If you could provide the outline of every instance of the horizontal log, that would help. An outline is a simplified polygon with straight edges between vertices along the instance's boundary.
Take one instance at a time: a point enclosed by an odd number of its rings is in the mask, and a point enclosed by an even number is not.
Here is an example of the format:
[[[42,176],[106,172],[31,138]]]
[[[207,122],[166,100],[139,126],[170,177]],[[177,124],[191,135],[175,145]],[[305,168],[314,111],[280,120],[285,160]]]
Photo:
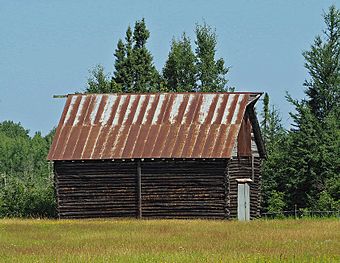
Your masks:
[[[160,213],[162,218],[194,218],[226,218],[229,212],[225,205],[230,201],[226,198],[228,184],[226,182],[227,159],[205,161],[201,160],[178,160],[152,161],[141,162],[142,178],[142,208],[144,217],[153,217]],[[124,216],[136,216],[136,194],[136,162],[112,162],[106,161],[102,162],[90,161],[88,162],[59,162],[55,167],[59,216],[65,218],[107,217]]]

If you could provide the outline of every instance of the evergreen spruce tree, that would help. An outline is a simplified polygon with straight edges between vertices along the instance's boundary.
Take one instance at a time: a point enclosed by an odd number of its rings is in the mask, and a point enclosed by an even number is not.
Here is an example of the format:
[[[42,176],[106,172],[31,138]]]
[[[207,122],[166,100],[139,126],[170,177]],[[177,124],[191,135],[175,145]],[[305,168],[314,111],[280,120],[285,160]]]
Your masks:
[[[305,66],[309,72],[311,79],[303,84],[306,88],[307,99],[301,101],[295,100],[288,96],[288,100],[295,106],[296,113],[291,113],[294,122],[293,127],[289,133],[287,160],[285,164],[287,168],[286,196],[290,206],[296,204],[301,207],[307,207],[313,209],[322,209],[325,205],[325,200],[331,200],[327,197],[334,198],[334,203],[340,203],[336,194],[331,195],[327,191],[333,191],[329,189],[330,182],[335,185],[340,185],[340,181],[339,172],[340,168],[339,155],[340,143],[339,96],[340,92],[339,47],[339,16],[340,12],[333,6],[331,6],[328,13],[324,15],[324,19],[326,26],[324,33],[324,40],[319,36],[317,36],[310,50],[303,53],[306,60]],[[316,207],[319,203],[323,207]]]
[[[301,207],[306,207],[317,210],[323,209],[317,206],[322,195],[320,194],[327,192],[330,186],[329,182],[333,182],[334,185],[340,185],[340,179],[339,175],[340,165],[340,161],[338,157],[340,153],[340,122],[338,116],[332,113],[328,115],[322,122],[315,116],[310,104],[306,101],[298,101],[288,97],[289,101],[295,106],[296,112],[291,114],[294,122],[293,127],[289,134],[287,157],[286,165],[288,169],[287,172],[287,199],[291,206],[295,204]],[[340,203],[339,196],[333,192],[334,201]]]
[[[112,83],[116,83],[120,87],[122,91],[127,92],[131,92],[133,88],[133,65],[132,58],[133,60],[132,49],[133,40],[132,37],[132,31],[130,25],[126,31],[126,35],[125,39],[126,43],[125,45],[122,39],[118,39],[117,47],[114,54],[115,60],[114,66],[115,70],[112,79]]]
[[[150,35],[150,33],[146,26],[144,18],[140,21],[136,21],[133,34],[134,45],[132,51],[132,58],[134,79],[133,88],[134,92],[141,92],[156,91],[158,88],[159,79],[159,75],[153,63],[153,58],[151,54],[146,47],[147,40]]]
[[[146,47],[147,41],[150,35],[149,31],[146,27],[145,20],[143,19],[139,21],[136,21],[133,32],[129,26],[126,32],[125,43],[121,40],[118,41],[117,47],[114,55],[115,57],[115,70],[112,78],[113,82],[120,86],[123,92],[146,92],[156,90],[159,86],[160,77],[153,63],[152,55]]]
[[[270,102],[269,95],[265,93],[263,104],[263,108],[261,126],[262,135],[266,147],[267,157],[262,166],[262,210],[268,212],[272,210],[273,203],[277,201],[276,197],[286,195],[286,184],[287,180],[286,173],[286,166],[285,164],[287,156],[287,133],[284,129],[281,123],[281,118],[278,110],[274,106],[270,107]],[[286,203],[282,206],[285,207]]]
[[[205,23],[202,25],[196,25],[196,40],[195,42],[197,46],[196,51],[197,81],[198,79],[198,89],[203,92],[210,91],[216,92],[217,91],[223,91],[227,90],[226,85],[228,81],[226,78],[229,68],[225,66],[223,58],[215,60],[216,52],[217,36],[215,31]]]
[[[317,117],[319,121],[322,121],[332,109],[340,107],[340,11],[334,6],[330,6],[328,13],[324,14],[324,19],[326,26],[323,36],[317,36],[309,51],[305,51],[303,55],[306,61],[305,66],[308,71],[311,78],[310,80],[306,80],[304,84],[308,98],[308,102],[313,114]]]
[[[132,38],[133,33],[130,26],[129,26],[126,32],[125,42],[126,40],[125,49],[126,55],[125,62],[124,67],[125,65],[125,77],[124,84],[125,82],[125,87],[130,87],[130,90],[124,90],[127,92],[134,91],[132,90],[131,90],[133,86],[134,75],[133,72],[133,56],[132,52],[133,40],[133,36]]]
[[[163,79],[164,77],[166,87],[171,91],[176,92],[190,92],[196,90],[196,74],[195,59],[195,55],[192,50],[190,40],[184,32],[180,40],[173,39],[172,42],[170,51],[168,55],[168,58],[163,69]]]
[[[116,83],[118,85],[123,88],[124,87],[128,86],[127,84],[128,80],[127,82],[128,77],[126,73],[126,49],[124,44],[122,40],[120,39],[119,38],[117,45],[117,47],[114,54],[115,60],[114,66],[115,70],[114,76],[112,78],[112,83]]]

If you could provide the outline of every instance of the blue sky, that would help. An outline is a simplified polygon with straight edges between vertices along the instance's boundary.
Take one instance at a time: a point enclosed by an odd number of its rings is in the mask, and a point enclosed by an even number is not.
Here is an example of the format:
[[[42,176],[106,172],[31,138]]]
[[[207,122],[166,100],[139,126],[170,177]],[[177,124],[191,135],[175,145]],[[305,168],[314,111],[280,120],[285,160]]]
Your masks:
[[[29,1],[0,1],[0,121],[9,120],[19,122],[33,133],[40,130],[44,135],[57,124],[65,101],[61,99],[52,99],[53,94],[65,94],[84,90],[89,75],[88,70],[101,63],[109,74],[113,71],[113,55],[118,39],[124,37],[127,26],[144,17],[151,34],[148,46],[154,57],[154,62],[159,71],[163,66],[170,48],[171,38],[180,36],[184,30],[194,42],[194,25],[203,21],[216,28],[218,39],[217,55],[224,58],[226,63],[231,69],[228,75],[229,85],[235,86],[237,91],[263,91],[269,93],[271,100],[280,110],[284,124],[287,128],[291,120],[288,113],[292,108],[284,98],[286,90],[295,98],[303,98],[303,82],[308,76],[304,66],[304,60],[301,54],[303,50],[308,50],[316,34],[320,34],[323,28],[322,12],[332,4],[339,6],[339,1],[315,0],[296,1],[292,0],[232,1],[149,1]]]

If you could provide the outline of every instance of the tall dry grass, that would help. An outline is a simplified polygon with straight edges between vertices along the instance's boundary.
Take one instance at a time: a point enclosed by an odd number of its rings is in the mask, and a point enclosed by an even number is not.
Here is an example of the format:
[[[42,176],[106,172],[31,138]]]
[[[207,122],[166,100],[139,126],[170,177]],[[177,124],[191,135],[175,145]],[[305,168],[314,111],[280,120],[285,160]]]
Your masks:
[[[231,221],[175,220],[62,220],[34,220],[2,219],[0,223],[0,261],[5,262],[340,262],[340,221],[335,219],[312,220],[259,220],[246,223]]]

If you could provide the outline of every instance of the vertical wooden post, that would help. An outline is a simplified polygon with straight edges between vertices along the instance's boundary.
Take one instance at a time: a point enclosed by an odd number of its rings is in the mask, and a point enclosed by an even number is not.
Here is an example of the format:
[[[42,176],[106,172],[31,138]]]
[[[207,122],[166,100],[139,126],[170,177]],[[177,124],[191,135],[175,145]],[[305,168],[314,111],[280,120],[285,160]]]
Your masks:
[[[59,199],[60,201],[59,190],[59,185],[58,178],[59,176],[56,168],[56,164],[54,161],[53,166],[53,178],[54,192],[56,204],[56,208],[57,218],[59,219],[61,218],[60,213],[60,204]]]
[[[255,177],[254,164],[254,156],[252,153],[251,157],[251,161],[252,175],[252,181],[254,182],[255,181]]]
[[[142,196],[141,179],[141,163],[139,159],[137,162],[137,218],[142,218]]]
[[[226,162],[226,167],[224,175],[224,217],[225,219],[229,219],[230,217],[230,184],[229,179],[230,181],[229,174],[229,168],[230,160],[229,158]]]

